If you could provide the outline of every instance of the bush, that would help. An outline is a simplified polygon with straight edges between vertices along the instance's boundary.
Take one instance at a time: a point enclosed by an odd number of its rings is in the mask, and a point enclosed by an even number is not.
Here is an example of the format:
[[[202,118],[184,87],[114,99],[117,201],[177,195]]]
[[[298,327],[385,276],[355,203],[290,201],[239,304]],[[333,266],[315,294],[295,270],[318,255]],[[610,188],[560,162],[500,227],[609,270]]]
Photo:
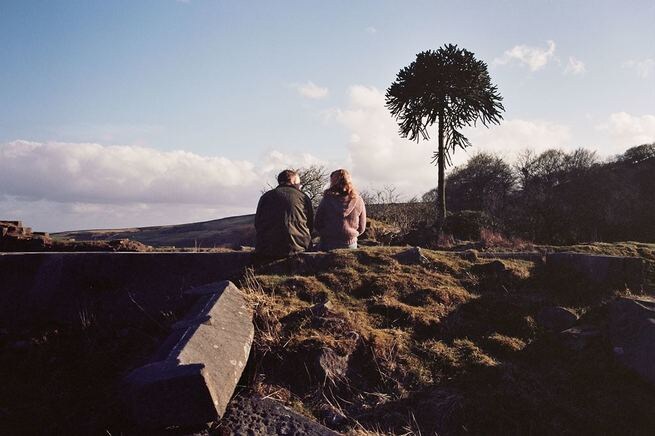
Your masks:
[[[448,214],[444,227],[444,232],[451,235],[455,238],[461,240],[480,240],[482,229],[495,229],[495,224],[493,218],[488,214],[482,211],[466,210]]]

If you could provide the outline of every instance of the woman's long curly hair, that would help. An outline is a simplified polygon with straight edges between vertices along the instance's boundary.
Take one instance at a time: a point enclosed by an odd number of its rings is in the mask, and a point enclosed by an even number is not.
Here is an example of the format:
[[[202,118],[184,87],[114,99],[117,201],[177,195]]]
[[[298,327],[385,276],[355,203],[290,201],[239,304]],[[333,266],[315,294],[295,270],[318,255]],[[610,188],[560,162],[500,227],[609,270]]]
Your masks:
[[[330,178],[330,187],[324,193],[327,194],[345,196],[352,198],[357,196],[357,193],[353,184],[351,175],[347,170],[343,169],[338,169],[331,173]]]

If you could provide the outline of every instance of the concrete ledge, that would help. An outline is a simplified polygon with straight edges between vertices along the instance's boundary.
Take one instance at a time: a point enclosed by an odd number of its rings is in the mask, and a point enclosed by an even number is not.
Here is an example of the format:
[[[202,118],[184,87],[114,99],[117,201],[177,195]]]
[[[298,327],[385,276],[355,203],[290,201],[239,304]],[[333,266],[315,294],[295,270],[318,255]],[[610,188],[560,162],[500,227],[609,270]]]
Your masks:
[[[572,272],[579,274],[584,278],[596,284],[619,288],[627,287],[634,292],[642,292],[645,282],[645,263],[643,259],[636,257],[631,257],[600,255],[592,255],[581,253],[562,252],[546,254],[546,264],[549,271],[553,274]]]
[[[477,252],[477,256],[480,258],[505,259],[516,260],[521,260],[537,262],[545,262],[545,254],[538,252]]]
[[[183,290],[198,285],[236,277],[251,263],[251,254],[244,252],[212,253],[122,253],[100,252],[75,252],[71,253],[0,253],[0,315],[4,329],[49,322],[78,323],[81,310],[90,314],[99,322],[108,322],[115,326],[138,324],[147,318],[144,311],[154,318],[165,312],[185,310],[190,297],[183,295]]]
[[[131,372],[127,378],[128,386],[128,403],[135,421],[141,426],[153,428],[200,425],[219,419],[223,415],[247,362],[254,335],[251,313],[241,292],[230,282],[222,282],[209,286],[203,286],[205,292],[184,318],[174,325],[173,331],[153,357],[153,362]],[[215,293],[209,293],[206,288],[213,288]]]

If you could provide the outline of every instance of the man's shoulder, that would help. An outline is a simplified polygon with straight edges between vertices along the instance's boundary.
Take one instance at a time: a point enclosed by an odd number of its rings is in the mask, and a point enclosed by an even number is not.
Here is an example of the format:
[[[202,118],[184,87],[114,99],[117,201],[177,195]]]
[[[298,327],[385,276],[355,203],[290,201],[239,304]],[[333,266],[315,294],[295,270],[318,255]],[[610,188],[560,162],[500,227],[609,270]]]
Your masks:
[[[278,186],[278,187],[274,189],[277,190],[279,194],[286,195],[291,197],[305,199],[309,199],[309,198],[304,192],[299,189],[295,187],[289,186]]]

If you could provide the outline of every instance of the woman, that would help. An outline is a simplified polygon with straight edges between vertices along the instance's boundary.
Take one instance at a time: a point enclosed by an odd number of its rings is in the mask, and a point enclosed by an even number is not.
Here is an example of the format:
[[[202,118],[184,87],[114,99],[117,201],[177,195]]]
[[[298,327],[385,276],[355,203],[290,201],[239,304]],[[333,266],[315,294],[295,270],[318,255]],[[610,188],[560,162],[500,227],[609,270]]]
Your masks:
[[[315,228],[319,233],[321,241],[319,248],[325,251],[341,248],[357,248],[357,238],[366,230],[366,212],[364,202],[355,190],[349,172],[342,168],[331,173],[330,178],[330,186],[325,192],[316,212],[315,221]]]

